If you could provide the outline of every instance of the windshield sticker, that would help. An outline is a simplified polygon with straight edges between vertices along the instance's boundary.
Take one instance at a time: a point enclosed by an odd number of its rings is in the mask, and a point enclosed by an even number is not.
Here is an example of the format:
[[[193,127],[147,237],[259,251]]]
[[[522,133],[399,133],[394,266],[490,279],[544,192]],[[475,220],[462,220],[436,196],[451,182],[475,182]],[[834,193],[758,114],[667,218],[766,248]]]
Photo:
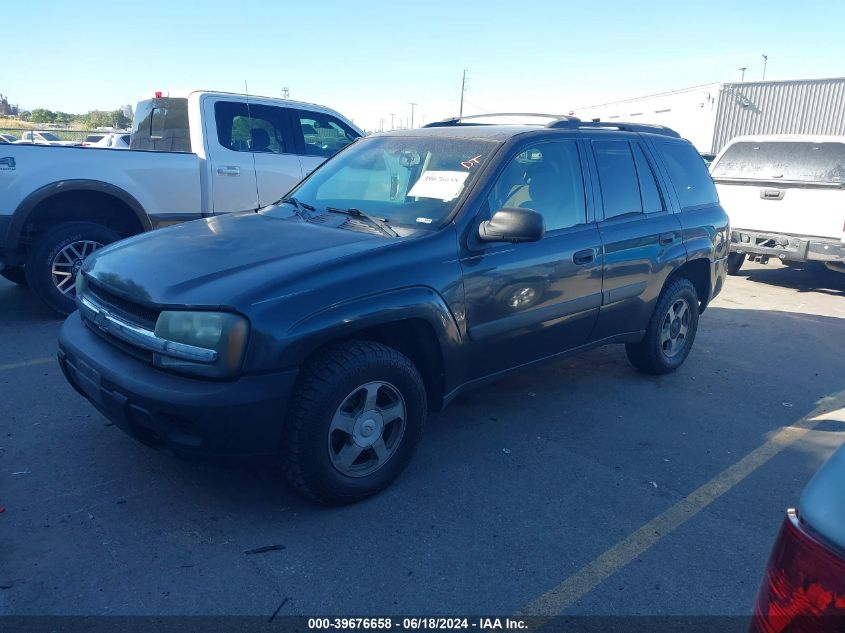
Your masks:
[[[466,169],[471,169],[475,165],[479,164],[482,156],[483,155],[479,155],[462,162],[461,161],[461,165]]]
[[[430,218],[423,217],[419,217],[415,219],[417,223],[431,224],[433,220]]]
[[[468,172],[448,171],[429,171],[422,174],[419,179],[413,186],[407,195],[411,197],[423,197],[439,199],[445,201],[449,201],[455,199],[459,194],[464,182],[470,174]]]

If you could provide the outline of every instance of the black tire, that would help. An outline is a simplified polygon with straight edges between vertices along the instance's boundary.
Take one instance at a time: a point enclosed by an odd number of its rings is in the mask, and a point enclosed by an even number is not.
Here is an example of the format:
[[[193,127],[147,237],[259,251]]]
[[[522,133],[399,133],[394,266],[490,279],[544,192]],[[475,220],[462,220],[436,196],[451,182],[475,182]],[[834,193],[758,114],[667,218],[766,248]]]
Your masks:
[[[694,342],[699,318],[699,299],[694,286],[688,279],[681,277],[670,280],[662,291],[648,325],[645,336],[641,342],[626,344],[626,353],[631,364],[640,371],[651,374],[664,374],[675,370],[682,364],[688,355]],[[670,319],[670,332],[675,326],[670,310],[674,310],[680,302],[685,302],[688,310],[688,320],[685,326],[685,335],[680,343],[677,338],[673,339],[677,344],[677,348],[671,356],[665,349],[661,334],[667,317]]]
[[[422,435],[427,415],[426,391],[421,376],[412,362],[396,350],[383,344],[366,341],[351,341],[325,348],[303,367],[296,384],[284,429],[281,450],[282,465],[287,478],[293,488],[305,496],[327,505],[343,505],[359,501],[383,490],[401,473],[410,461]],[[404,430],[388,458],[374,472],[361,476],[347,476],[336,467],[331,458],[331,421],[351,393],[372,381],[384,381],[400,393],[406,413]]]
[[[728,257],[727,266],[727,271],[728,275],[734,276],[738,275],[741,268],[746,258],[746,254],[733,253],[729,253]]]
[[[37,239],[31,251],[26,267],[26,276],[30,287],[47,306],[65,316],[75,310],[75,293],[72,287],[68,289],[67,284],[73,284],[73,278],[68,282],[63,278],[65,293],[60,290],[54,282],[53,265],[65,248],[78,242],[90,242],[103,245],[119,240],[120,236],[110,228],[90,222],[68,222],[54,227],[43,234]],[[74,276],[78,269],[78,265],[66,269]],[[84,262],[84,257],[79,259]]]
[[[28,284],[26,277],[25,268],[21,266],[17,267],[13,267],[7,268],[0,272],[0,276],[15,284],[26,288]]]

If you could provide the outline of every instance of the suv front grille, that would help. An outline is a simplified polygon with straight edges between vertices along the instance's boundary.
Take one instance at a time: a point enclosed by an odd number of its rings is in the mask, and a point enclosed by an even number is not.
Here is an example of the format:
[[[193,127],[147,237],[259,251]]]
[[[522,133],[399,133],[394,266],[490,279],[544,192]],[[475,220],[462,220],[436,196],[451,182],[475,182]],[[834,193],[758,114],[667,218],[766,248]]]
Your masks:
[[[134,325],[153,331],[159,316],[160,310],[142,305],[122,298],[110,292],[95,282],[89,280],[86,292],[92,296],[97,302],[110,312]]]

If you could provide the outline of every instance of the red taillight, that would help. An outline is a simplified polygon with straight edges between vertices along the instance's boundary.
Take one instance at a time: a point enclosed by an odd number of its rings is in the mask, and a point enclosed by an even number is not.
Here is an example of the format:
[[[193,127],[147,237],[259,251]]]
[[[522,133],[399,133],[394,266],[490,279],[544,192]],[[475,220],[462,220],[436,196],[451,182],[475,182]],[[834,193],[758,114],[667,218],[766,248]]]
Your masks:
[[[755,606],[751,631],[763,633],[805,633],[831,633],[843,631],[845,626],[845,555],[837,552],[807,531],[800,522],[795,510],[789,510],[771,554]]]
[[[155,94],[155,98],[161,98],[162,96],[162,92],[160,91],[156,91]]]

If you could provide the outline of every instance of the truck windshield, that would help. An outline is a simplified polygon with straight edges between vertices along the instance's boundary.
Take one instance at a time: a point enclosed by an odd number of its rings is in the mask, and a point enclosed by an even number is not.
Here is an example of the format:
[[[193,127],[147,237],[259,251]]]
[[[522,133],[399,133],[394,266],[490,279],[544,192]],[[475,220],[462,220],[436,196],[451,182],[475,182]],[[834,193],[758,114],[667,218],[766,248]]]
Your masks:
[[[50,141],[59,141],[60,139],[58,136],[52,133],[48,132],[39,132],[40,136],[45,140]]]
[[[485,140],[435,137],[389,136],[362,139],[329,161],[291,193],[300,203],[311,205],[320,213],[328,208],[357,209],[386,220],[389,224],[425,229],[437,228],[449,217],[461,196],[471,185],[499,143]]]
[[[730,146],[712,169],[712,177],[749,180],[806,182],[815,183],[845,183],[845,143],[833,142],[788,142],[784,141],[748,142],[742,141]]]

